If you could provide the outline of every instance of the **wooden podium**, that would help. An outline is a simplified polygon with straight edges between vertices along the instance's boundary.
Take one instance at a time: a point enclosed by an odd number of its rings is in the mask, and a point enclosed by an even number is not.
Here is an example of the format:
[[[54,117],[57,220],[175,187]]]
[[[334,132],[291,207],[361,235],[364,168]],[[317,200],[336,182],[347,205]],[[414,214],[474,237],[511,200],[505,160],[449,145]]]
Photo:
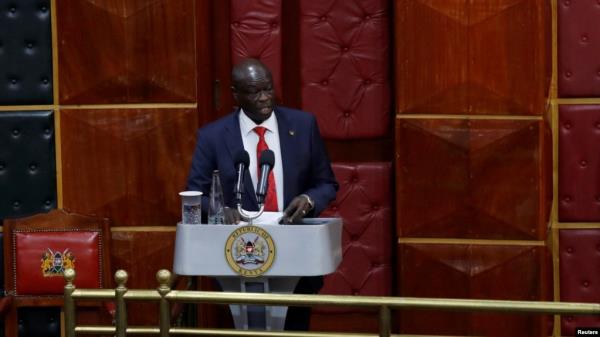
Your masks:
[[[305,218],[301,224],[289,225],[270,224],[254,226],[242,225],[200,225],[178,224],[177,227],[173,270],[178,275],[201,276],[211,276],[216,278],[224,291],[249,292],[292,293],[300,277],[324,275],[334,272],[342,259],[341,239],[342,229],[342,221],[338,218]],[[283,330],[288,307],[268,306],[264,310],[264,329],[269,330]],[[258,306],[240,305],[230,305],[236,329],[249,329],[249,313],[256,317],[252,311]],[[252,329],[256,324],[250,324]]]

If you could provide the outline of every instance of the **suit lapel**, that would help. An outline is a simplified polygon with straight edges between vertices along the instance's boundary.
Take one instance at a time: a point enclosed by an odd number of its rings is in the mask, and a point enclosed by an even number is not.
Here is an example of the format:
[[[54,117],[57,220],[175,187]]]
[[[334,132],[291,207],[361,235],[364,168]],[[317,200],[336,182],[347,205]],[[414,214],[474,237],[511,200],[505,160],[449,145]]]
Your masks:
[[[296,176],[295,172],[296,168],[294,155],[295,127],[293,122],[289,120],[285,114],[277,107],[274,109],[277,120],[280,142],[281,157],[283,171],[284,209],[294,196],[290,194],[292,190],[291,185],[294,181],[290,178]]]
[[[239,116],[240,110],[238,109],[235,113],[231,114],[231,118],[226,126],[226,132],[225,139],[226,145],[230,153],[233,162],[235,154],[244,149],[239,122]],[[244,178],[245,191],[243,199],[247,200],[254,208],[258,207],[255,191],[249,171],[246,170]],[[249,206],[245,205],[243,206],[246,208]]]

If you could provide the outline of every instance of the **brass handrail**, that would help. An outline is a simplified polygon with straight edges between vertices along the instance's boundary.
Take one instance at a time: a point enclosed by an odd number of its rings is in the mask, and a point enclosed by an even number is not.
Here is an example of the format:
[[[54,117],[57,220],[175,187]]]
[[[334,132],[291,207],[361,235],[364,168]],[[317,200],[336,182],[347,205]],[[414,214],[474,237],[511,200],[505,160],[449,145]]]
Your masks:
[[[154,290],[144,290],[126,289],[128,274],[120,269],[114,275],[118,286],[114,290],[106,289],[76,289],[74,285],[75,271],[69,268],[64,274],[66,281],[64,292],[65,327],[66,337],[74,337],[78,334],[114,334],[118,337],[127,335],[154,334],[164,337],[172,335],[225,336],[313,337],[326,337],[337,336],[356,337],[391,336],[391,309],[434,309],[458,311],[483,311],[558,314],[600,314],[600,304],[592,303],[492,300],[366,296],[302,295],[191,291],[170,289],[171,272],[161,269],[157,274],[158,288]],[[360,307],[379,309],[379,334],[275,331],[245,331],[226,329],[213,329],[170,327],[170,302],[199,303],[282,305],[306,306],[325,305]],[[116,313],[115,326],[76,326],[75,321],[75,300],[116,300]],[[127,300],[146,300],[159,302],[159,327],[128,327],[126,305]]]

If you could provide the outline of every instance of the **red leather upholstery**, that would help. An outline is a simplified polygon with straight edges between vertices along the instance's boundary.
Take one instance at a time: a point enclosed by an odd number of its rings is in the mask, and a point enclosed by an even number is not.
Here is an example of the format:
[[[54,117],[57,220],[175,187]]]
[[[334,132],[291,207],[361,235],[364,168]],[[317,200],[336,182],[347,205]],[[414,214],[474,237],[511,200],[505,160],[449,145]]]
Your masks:
[[[390,110],[390,82],[389,65],[390,61],[389,42],[389,11],[390,7],[389,2],[384,0],[362,1],[300,1],[301,26],[300,31],[302,99],[302,108],[317,115],[319,126],[324,137],[334,139],[377,137],[385,136],[389,132]]]
[[[595,97],[600,96],[600,24],[600,3],[594,0],[586,1],[558,0],[558,88],[560,97]]]
[[[231,51],[233,64],[238,63],[242,58],[251,57],[259,59],[267,65],[272,72],[276,93],[281,93],[281,38],[281,0],[262,0],[260,1],[231,1]]]
[[[59,230],[41,231],[15,230],[13,234],[13,250],[15,254],[12,260],[15,280],[15,295],[58,295],[63,294],[65,281],[63,275],[64,268],[72,268],[78,271],[76,285],[81,288],[100,288],[102,283],[100,269],[102,265],[101,257],[100,230],[76,231]]]
[[[561,301],[580,302],[589,302],[596,303],[600,302],[600,271],[597,266],[600,266],[600,229],[570,229],[566,230],[561,230],[559,235],[560,259],[560,291]],[[574,327],[600,327],[600,317],[596,316],[578,316],[564,315],[562,318],[562,336],[574,336]]]
[[[589,222],[600,221],[600,105],[566,105],[559,108],[559,221],[585,221]]]
[[[386,162],[353,164],[335,163],[333,169],[340,186],[336,199],[322,215],[324,217],[342,217],[344,222],[343,229],[343,260],[336,272],[325,277],[325,283],[320,294],[387,296],[391,296],[391,281],[392,275],[391,264],[393,240],[392,229],[391,199],[392,189],[391,164]],[[347,312],[353,309],[334,309],[318,308],[314,312]]]

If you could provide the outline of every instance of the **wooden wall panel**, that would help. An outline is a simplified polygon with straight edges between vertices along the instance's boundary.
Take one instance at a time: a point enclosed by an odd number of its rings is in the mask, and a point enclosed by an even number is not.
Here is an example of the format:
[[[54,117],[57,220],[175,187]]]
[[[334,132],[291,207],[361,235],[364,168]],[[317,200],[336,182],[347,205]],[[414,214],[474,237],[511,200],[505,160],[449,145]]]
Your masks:
[[[396,2],[396,52],[397,82],[396,87],[397,113],[472,114],[509,114],[540,115],[544,113],[550,78],[550,29],[549,0],[498,0],[494,1],[444,0],[400,0]]]
[[[540,121],[441,119],[414,120],[398,119],[396,133],[397,173],[397,232],[398,236],[495,239],[533,239],[543,240],[546,236],[546,218],[539,215],[549,213],[548,204],[541,190],[548,188],[540,179],[541,168],[546,164],[540,147],[544,134],[544,124]]]
[[[513,300],[548,300],[548,294],[542,285],[547,283],[548,270],[545,268],[548,251],[542,246],[477,245],[473,244],[428,244],[400,243],[398,247],[399,263],[398,273],[400,296],[417,297],[494,299]],[[399,313],[401,333],[416,334],[493,336],[528,337],[537,336],[547,336],[547,317],[536,315],[511,315],[492,313],[468,313],[433,311],[412,311],[406,310]]]
[[[175,225],[180,218],[180,201],[177,193],[184,189],[193,150],[195,145],[197,118],[195,109],[114,109],[110,110],[61,110],[61,130],[64,207],[83,214],[95,214],[111,218],[114,226],[167,225]]]
[[[397,229],[399,240],[397,277],[399,296],[538,300],[549,299],[549,262],[545,243],[551,203],[551,162],[547,99],[550,92],[551,66],[551,2],[544,0],[496,0],[482,1],[460,0],[399,0],[395,2],[396,128],[396,171]],[[399,315],[402,333],[502,336],[546,336],[550,333],[548,321],[542,316],[427,312],[407,312]]]
[[[195,16],[189,14],[195,12],[195,1],[180,0],[136,1],[115,0],[107,1],[75,0],[71,1],[57,1],[58,31],[60,104],[118,103],[163,102],[194,102],[196,97]]]
[[[112,263],[113,273],[119,269],[126,270],[129,276],[127,286],[131,289],[153,289],[157,287],[156,274],[160,269],[174,270],[172,266],[174,253],[175,232],[144,231],[134,232],[117,231],[112,233]],[[128,302],[128,325],[158,325],[158,303],[144,302]]]

